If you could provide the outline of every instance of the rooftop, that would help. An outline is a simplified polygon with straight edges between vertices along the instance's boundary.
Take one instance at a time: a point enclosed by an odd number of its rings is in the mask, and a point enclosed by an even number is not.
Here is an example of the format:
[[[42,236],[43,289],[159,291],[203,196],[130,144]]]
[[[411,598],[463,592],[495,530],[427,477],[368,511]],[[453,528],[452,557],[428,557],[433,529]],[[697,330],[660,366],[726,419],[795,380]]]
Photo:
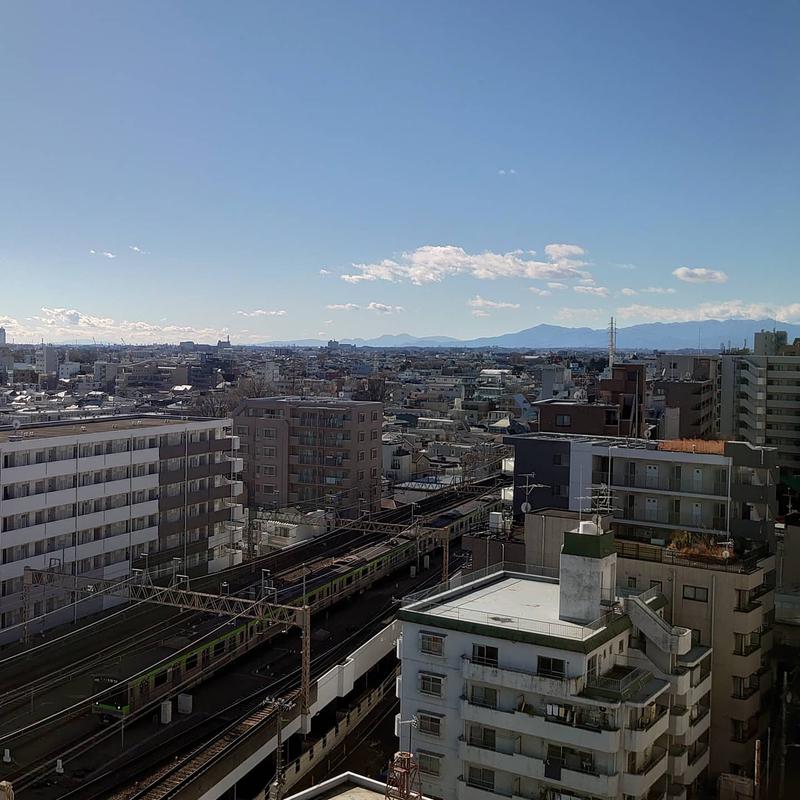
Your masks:
[[[355,773],[347,772],[325,781],[298,793],[289,796],[286,800],[330,800],[385,800],[386,784]],[[427,800],[423,796],[420,800]]]
[[[478,625],[493,628],[491,635],[501,635],[507,638],[553,637],[561,640],[558,646],[564,646],[564,642],[583,643],[611,627],[613,622],[624,617],[612,612],[593,622],[583,625],[559,619],[560,591],[558,579],[535,574],[527,574],[522,566],[519,572],[502,569],[492,572],[480,571],[479,576],[465,584],[454,588],[439,587],[407,598],[399,615],[401,619],[419,621],[448,628],[461,629]]]
[[[147,428],[167,426],[188,422],[207,422],[211,424],[222,423],[224,420],[213,418],[138,414],[133,416],[123,415],[98,418],[85,418],[38,424],[27,424],[18,429],[8,426],[0,426],[0,443],[12,441],[25,441],[58,437],[73,437],[85,434],[95,434],[115,431],[119,432]]]

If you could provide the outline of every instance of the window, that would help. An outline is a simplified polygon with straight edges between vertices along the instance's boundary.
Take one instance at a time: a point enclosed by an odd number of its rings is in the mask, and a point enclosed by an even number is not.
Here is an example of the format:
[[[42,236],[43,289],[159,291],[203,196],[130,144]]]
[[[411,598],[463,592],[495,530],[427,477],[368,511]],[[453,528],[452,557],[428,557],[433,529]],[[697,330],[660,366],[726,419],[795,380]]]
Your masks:
[[[437,697],[441,697],[443,693],[444,678],[443,676],[430,673],[419,672],[419,692],[423,694]]]
[[[494,790],[494,770],[469,765],[467,781],[468,785],[490,791]]]
[[[419,732],[430,736],[441,737],[441,732],[442,718],[438,715],[429,714],[422,712],[417,713],[418,729]]]
[[[627,587],[635,589],[637,585],[637,580],[635,576],[628,576],[627,579]]]
[[[691,642],[692,646],[699,646],[701,643],[701,633],[700,629],[696,629],[692,628],[691,631]]]
[[[477,644],[473,644],[472,651],[472,660],[476,663],[494,667],[498,666],[498,648],[496,647]]]
[[[571,427],[571,415],[561,414],[556,416],[555,421],[555,425],[558,427]]]
[[[657,589],[660,593],[663,589],[662,582],[658,580],[653,580],[651,579],[649,583],[649,588],[657,588]]]
[[[565,454],[558,453],[553,455],[553,459],[552,460],[553,466],[569,466],[569,455]]]
[[[470,702],[474,705],[490,708],[497,708],[497,690],[491,687],[479,686],[472,686],[470,697]]]
[[[565,676],[565,660],[543,656],[539,656],[538,661],[537,672],[542,675],[553,677],[562,678]]]
[[[684,599],[693,600],[701,602],[708,602],[708,589],[703,587],[699,587],[688,585],[683,585],[682,595]]]
[[[418,751],[417,755],[418,759],[419,772],[427,775],[438,776],[440,775],[440,764],[442,755],[422,751]]]
[[[494,729],[485,727],[477,724],[470,724],[469,731],[468,741],[470,745],[489,750],[496,750],[496,732]]]
[[[420,635],[420,652],[431,655],[440,656],[444,656],[444,637],[435,633],[422,632]]]

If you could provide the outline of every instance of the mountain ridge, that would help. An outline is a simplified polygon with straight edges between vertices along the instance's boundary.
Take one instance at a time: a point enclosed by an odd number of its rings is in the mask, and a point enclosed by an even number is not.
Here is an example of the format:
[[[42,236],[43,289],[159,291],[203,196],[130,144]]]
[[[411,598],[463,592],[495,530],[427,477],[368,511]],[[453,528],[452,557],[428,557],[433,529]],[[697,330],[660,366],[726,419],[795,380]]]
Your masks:
[[[720,345],[738,347],[745,345],[752,346],[754,332],[761,330],[779,329],[787,331],[789,340],[800,337],[800,325],[769,319],[756,320],[741,319],[643,323],[617,329],[617,347],[622,350],[683,349],[718,349]],[[461,339],[445,336],[429,336],[417,337],[407,333],[387,334],[371,338],[341,339],[341,344],[353,344],[359,347],[397,348],[412,347],[455,347],[469,349],[491,348],[516,349],[558,349],[573,348],[604,349],[608,342],[607,330],[587,327],[574,328],[543,323],[520,331],[471,339]],[[261,346],[324,346],[327,341],[319,339],[299,339],[267,342]]]

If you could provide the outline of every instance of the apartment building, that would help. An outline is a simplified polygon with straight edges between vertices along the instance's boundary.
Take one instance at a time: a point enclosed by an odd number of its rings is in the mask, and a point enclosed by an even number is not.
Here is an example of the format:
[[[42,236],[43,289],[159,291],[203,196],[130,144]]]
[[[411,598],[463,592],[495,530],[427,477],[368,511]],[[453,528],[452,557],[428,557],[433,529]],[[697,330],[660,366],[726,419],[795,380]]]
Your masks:
[[[109,579],[128,577],[132,568],[146,569],[152,574],[206,574],[241,561],[244,518],[241,503],[243,484],[237,477],[242,467],[237,438],[230,434],[231,421],[150,416],[122,416],[110,418],[32,425],[19,430],[9,427],[0,430],[0,633],[21,623],[23,570],[56,567],[77,575]],[[49,614],[41,623],[46,628],[65,620],[57,611],[67,599],[57,592],[34,598],[34,615]],[[115,601],[109,598],[79,604],[76,614],[91,613]]]
[[[772,542],[774,535],[774,514],[776,506],[777,454],[775,448],[736,442],[682,440],[668,441],[548,434],[507,437],[504,441],[515,448],[514,511],[519,514],[523,501],[535,508],[589,509],[598,498],[602,485],[609,487],[615,530],[619,536],[665,545],[678,532],[744,540]]]
[[[615,544],[617,554],[616,575],[619,593],[656,590],[664,595],[663,616],[672,623],[691,630],[693,645],[712,647],[711,725],[709,731],[710,758],[709,775],[715,777],[722,773],[752,776],[755,759],[755,741],[764,735],[769,722],[769,711],[773,690],[771,655],[775,617],[775,559],[763,544],[740,554],[722,547],[695,547],[690,543],[665,547],[617,538]],[[557,569],[561,550],[578,515],[574,512],[551,509],[538,509],[525,516],[525,564],[530,569]]]
[[[401,750],[410,749],[418,759],[423,792],[432,797],[465,800],[495,800],[498,796],[539,800],[620,800],[647,800],[690,797],[704,781],[709,761],[708,734],[711,719],[712,649],[692,641],[692,630],[667,624],[661,613],[667,601],[658,587],[616,593],[616,554],[612,535],[587,520],[566,534],[560,558],[560,578],[500,568],[453,588],[441,588],[407,599],[398,615],[402,623],[401,676],[397,687],[402,706],[395,724]]]
[[[693,643],[712,647],[712,667],[714,678],[711,689],[710,765],[709,774],[713,777],[726,773],[753,777],[757,738],[765,746],[773,693],[772,656],[775,614],[775,558],[764,545],[741,555],[729,552],[727,557],[683,549],[670,549],[621,539],[616,541],[618,557],[618,579],[621,586],[641,588],[657,587],[668,598],[663,615],[671,622],[691,629]]]
[[[800,489],[800,353],[788,346],[782,346],[778,354],[759,355],[747,354],[722,354],[722,394],[720,432],[723,437],[739,439],[757,445],[777,448],[782,481],[791,483],[795,489]],[[764,344],[758,349],[774,353],[774,349]]]
[[[243,474],[250,504],[257,507],[274,508],[297,506],[306,511],[322,507],[334,509],[340,516],[351,517],[379,507],[381,494],[383,405],[379,402],[344,400],[321,397],[291,397],[252,398],[244,401],[233,413],[236,434],[241,438],[241,452],[245,465]]]

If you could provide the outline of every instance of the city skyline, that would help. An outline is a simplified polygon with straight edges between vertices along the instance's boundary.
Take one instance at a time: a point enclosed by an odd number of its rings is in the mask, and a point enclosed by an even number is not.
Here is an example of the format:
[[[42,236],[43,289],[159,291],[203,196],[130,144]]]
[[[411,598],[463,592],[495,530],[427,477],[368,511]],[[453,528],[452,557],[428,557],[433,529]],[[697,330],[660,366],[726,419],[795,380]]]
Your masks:
[[[575,6],[446,4],[378,7],[360,3],[292,6],[239,3],[236,14],[220,15],[212,4],[86,4],[76,7],[6,6],[4,30],[14,32],[0,50],[1,94],[11,124],[3,131],[6,185],[2,211],[0,321],[11,340],[165,342],[230,337],[243,344],[276,340],[368,337],[399,332],[473,339],[544,323],[602,328],[612,313],[621,324],[739,318],[800,322],[800,303],[781,289],[795,275],[799,114],[787,76],[799,66],[793,40],[800,12],[788,4],[708,4]]]

